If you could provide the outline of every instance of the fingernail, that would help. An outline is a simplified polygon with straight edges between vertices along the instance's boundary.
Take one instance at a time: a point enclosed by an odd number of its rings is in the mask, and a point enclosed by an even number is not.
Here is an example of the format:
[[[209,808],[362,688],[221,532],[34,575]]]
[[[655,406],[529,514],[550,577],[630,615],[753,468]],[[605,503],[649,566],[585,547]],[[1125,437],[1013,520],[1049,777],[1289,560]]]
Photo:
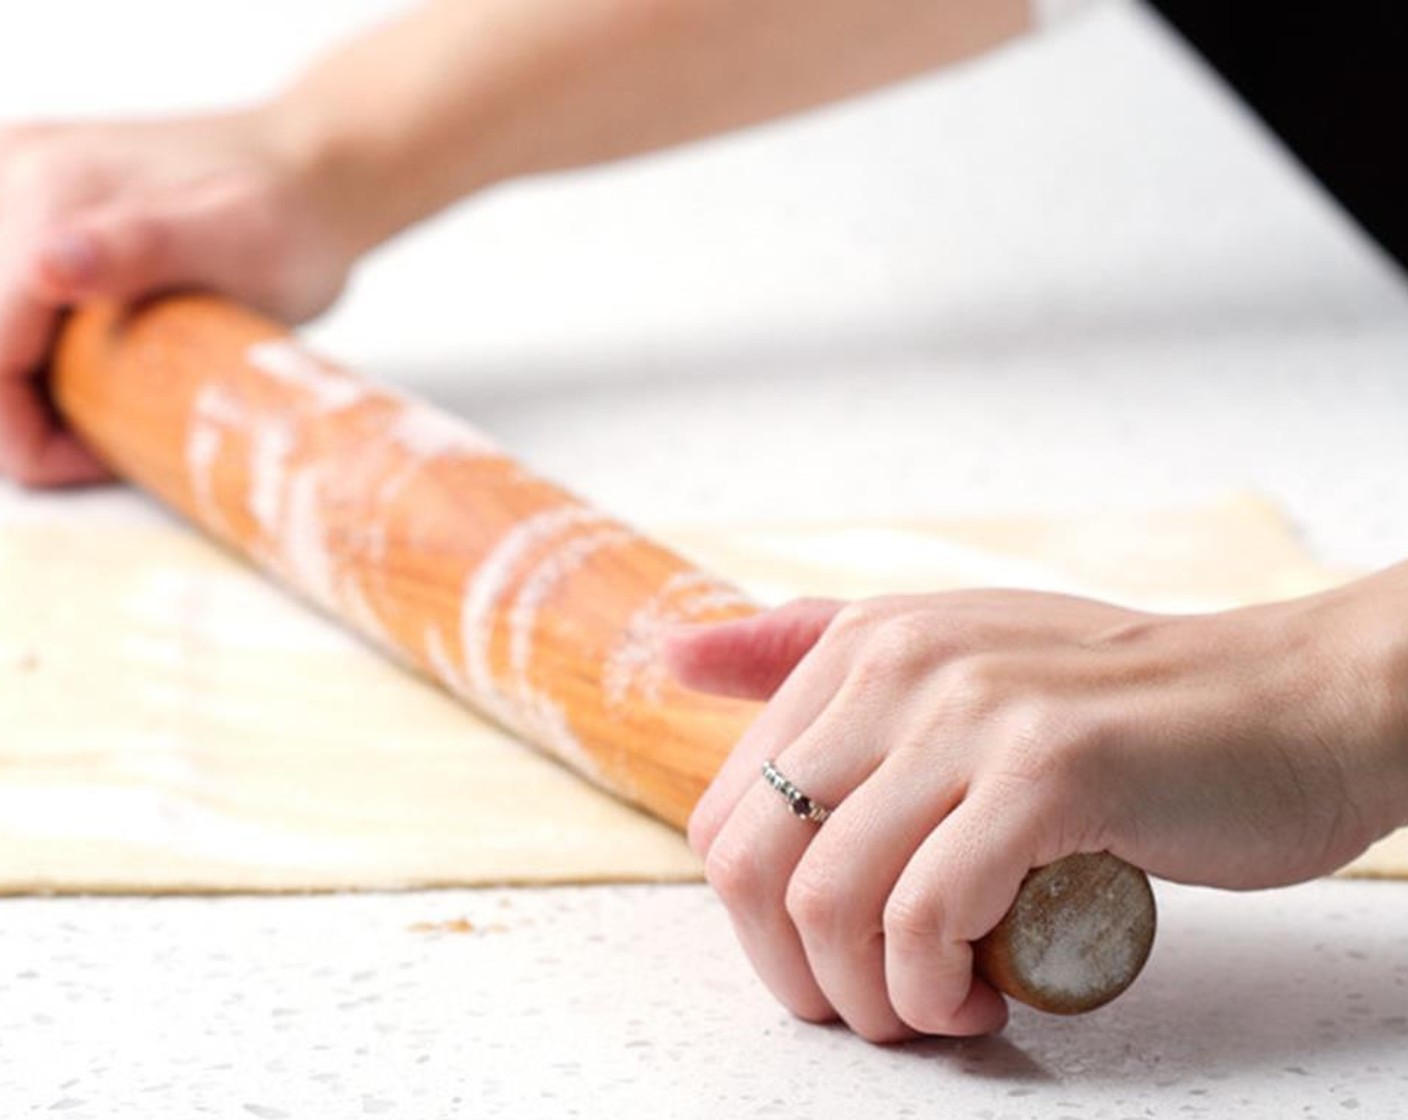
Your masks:
[[[98,259],[96,249],[91,238],[81,234],[65,233],[53,238],[46,247],[44,254],[45,265],[61,280],[70,283],[79,283],[90,279],[96,274]]]

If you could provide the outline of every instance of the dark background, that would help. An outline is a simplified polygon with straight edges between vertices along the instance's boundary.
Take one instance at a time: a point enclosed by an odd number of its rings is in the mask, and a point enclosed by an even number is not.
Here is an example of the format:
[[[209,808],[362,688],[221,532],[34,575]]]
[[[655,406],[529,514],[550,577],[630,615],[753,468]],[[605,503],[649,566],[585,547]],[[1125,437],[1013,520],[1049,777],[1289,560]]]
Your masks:
[[[1408,137],[1408,0],[1388,0],[1297,3],[1291,0],[1149,0],[1212,64],[1347,209],[1408,270],[1408,161],[1402,153]]]

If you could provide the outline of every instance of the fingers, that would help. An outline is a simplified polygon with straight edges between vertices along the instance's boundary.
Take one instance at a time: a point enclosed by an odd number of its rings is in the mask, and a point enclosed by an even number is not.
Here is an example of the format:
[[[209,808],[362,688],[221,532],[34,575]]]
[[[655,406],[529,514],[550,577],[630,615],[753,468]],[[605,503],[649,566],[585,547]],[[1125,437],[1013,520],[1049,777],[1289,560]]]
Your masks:
[[[106,469],[73,434],[61,429],[33,381],[0,381],[0,474],[28,487],[51,487],[90,484],[110,478]]]
[[[1105,822],[1082,808],[1107,777],[1108,743],[1125,737],[1126,721],[1112,721],[1109,709],[1169,673],[1163,649],[1147,650],[1152,618],[1104,604],[1032,593],[984,592],[860,606],[823,625],[824,636],[790,644],[785,614],[702,633],[677,656],[682,676],[731,687],[728,670],[745,664],[742,679],[766,694],[771,668],[791,665],[791,672],[700,808],[692,834],[750,958],[769,987],[796,1013],[810,1019],[833,1011],[865,1037],[884,1042],[914,1032],[965,1036],[999,1030],[1007,1018],[1003,997],[974,973],[973,943],[1001,922],[1028,870],[1073,852],[1104,849]],[[800,789],[835,810],[818,832],[788,817],[786,803],[757,779],[763,758],[771,758]],[[1189,692],[1176,677],[1171,694],[1186,706]]]
[[[98,297],[129,301],[162,290],[197,283],[209,278],[212,261],[223,260],[210,233],[196,214],[167,210],[151,204],[142,206],[126,203],[86,213],[58,228],[41,244],[30,278],[41,295],[56,304],[67,305]]]
[[[791,672],[773,695],[771,702],[737,744],[692,813],[688,832],[691,845],[701,858],[705,857],[725,820],[731,814],[746,790],[759,778],[763,761],[775,757],[802,733],[829,704],[844,679],[844,663],[833,649],[824,657],[815,635],[823,616],[835,615],[836,604],[802,601],[758,617],[763,620],[758,628],[745,633],[759,635],[758,646],[781,650],[779,657],[790,660]],[[774,616],[780,617],[776,637],[769,631]],[[733,624],[725,624],[718,629],[732,629]],[[749,638],[734,644],[740,648]]]
[[[822,664],[813,672],[799,672],[787,681],[737,744],[691,814],[688,831],[691,846],[702,858],[706,857],[723,825],[750,787],[759,781],[764,760],[774,758],[805,731],[831,701],[840,683],[839,670]]]
[[[773,696],[772,702],[736,746],[694,810],[689,825],[690,842],[696,852],[704,858],[723,823],[746,790],[758,777],[764,760],[775,756],[805,729],[826,706],[840,681],[839,672],[822,671],[792,676],[793,671],[813,648],[841,605],[828,600],[801,600],[738,622],[679,629],[666,639],[665,657],[673,672],[687,685],[757,698]]]
[[[926,1033],[963,1036],[998,1031],[1007,1019],[1003,997],[974,973],[971,943],[995,927],[1015,899],[1024,874],[1034,865],[1037,846],[1032,817],[990,795],[980,794],[966,799],[916,850],[895,885],[884,908],[885,968],[890,1002],[905,1022]]]
[[[79,441],[61,427],[41,388],[36,372],[43,363],[58,314],[14,282],[0,280],[0,473],[25,486],[50,486],[84,484],[108,478],[106,470]]]
[[[749,699],[765,699],[772,696],[819,639],[843,604],[833,600],[803,599],[745,619],[704,626],[681,627],[667,637],[663,651],[667,665],[681,683],[695,690]]]
[[[915,850],[952,810],[963,792],[953,779],[954,767],[931,765],[918,751],[905,751],[892,754],[838,806],[803,853],[786,889],[785,904],[801,939],[812,973],[833,1008],[856,1032],[873,1041],[888,1042],[913,1036],[918,1030],[893,1005],[887,989],[884,911],[892,889]],[[801,759],[788,765],[805,768]]]
[[[212,260],[228,260],[205,228],[215,225],[200,213],[162,212],[157,206],[130,203],[82,211],[28,245],[11,247],[3,264],[9,281],[0,285],[0,471],[25,485],[40,486],[83,484],[104,480],[110,475],[80,440],[62,427],[42,388],[42,375],[61,309],[98,296],[128,301],[161,289],[199,281]]]
[[[776,678],[777,684],[760,684],[764,673],[756,673],[752,687],[775,690],[773,701],[743,737],[695,809],[688,826],[691,845],[706,862],[706,877],[727,905],[741,946],[775,997],[798,1016],[815,1022],[834,1018],[834,1012],[810,973],[802,946],[781,902],[787,876],[816,826],[795,816],[775,791],[762,785],[761,765],[801,736],[832,700],[841,679],[824,664],[789,676],[812,649],[836,609],[832,603],[801,602],[735,625],[705,628],[680,637],[666,656],[686,680],[721,679],[732,650],[750,667]],[[747,794],[762,790],[772,800],[766,805],[777,828],[775,851],[718,843],[719,834]],[[839,774],[817,788],[844,791],[850,780]],[[756,800],[747,812],[755,815],[764,805]],[[747,829],[741,823],[736,835],[744,839]],[[696,663],[701,673],[690,674]]]
[[[342,290],[354,252],[324,205],[324,195],[304,173],[277,156],[261,116],[236,112],[183,121],[7,130],[0,139],[0,384],[0,471],[30,483],[78,482],[104,477],[99,464],[57,425],[41,386],[59,310],[100,298],[126,303],[178,288],[201,288],[227,294],[288,322],[303,321],[329,306]]]
[[[998,924],[1031,862],[1031,846],[1008,809],[985,807],[986,797],[964,802],[959,760],[940,751],[906,750],[887,754],[882,740],[857,722],[854,705],[838,700],[776,760],[777,767],[806,794],[834,810],[821,828],[796,818],[778,793],[759,779],[747,789],[708,852],[707,878],[728,908],[738,937],[760,978],[781,1002],[806,1020],[838,1015],[860,1036],[883,1044],[925,1034],[970,1035],[999,1030],[1006,1021],[1006,1003],[989,985],[974,977],[970,942]]]
[[[798,1016],[813,1020],[833,1017],[833,1005],[816,975],[789,910],[789,886],[799,860],[818,834],[816,824],[795,816],[785,799],[756,773],[707,852],[706,876],[727,907],[737,935],[754,968],[775,996]],[[830,737],[843,725],[824,716],[815,725],[823,731],[808,730],[776,760],[778,768],[810,796],[825,804],[841,804],[851,790],[862,783],[883,755],[878,743],[852,740],[846,750],[831,749]],[[851,1022],[870,1037],[894,1038],[897,1024],[891,1020]]]

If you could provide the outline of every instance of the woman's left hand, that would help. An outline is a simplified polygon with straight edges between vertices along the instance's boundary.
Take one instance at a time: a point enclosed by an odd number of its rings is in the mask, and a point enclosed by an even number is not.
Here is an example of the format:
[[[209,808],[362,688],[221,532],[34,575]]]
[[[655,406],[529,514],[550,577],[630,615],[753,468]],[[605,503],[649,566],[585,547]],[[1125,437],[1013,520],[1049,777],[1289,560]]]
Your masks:
[[[998,924],[1029,870],[1076,852],[1110,851],[1154,875],[1240,889],[1293,882],[1333,870],[1408,817],[1407,690],[1389,687],[1403,644],[1365,642],[1363,623],[1383,609],[1371,580],[1349,589],[1292,602],[1199,616],[1160,616],[1067,596],[1009,591],[979,591],[839,603],[806,600],[749,619],[677,632],[666,647],[674,673],[691,688],[770,701],[694,811],[689,834],[755,968],[781,1002],[808,1021],[841,1018],[866,1039],[889,1042],[922,1033],[968,1035],[999,1030],[1007,1018],[1003,998],[974,973],[971,945]],[[832,814],[820,827],[796,816],[760,775],[765,759]]]

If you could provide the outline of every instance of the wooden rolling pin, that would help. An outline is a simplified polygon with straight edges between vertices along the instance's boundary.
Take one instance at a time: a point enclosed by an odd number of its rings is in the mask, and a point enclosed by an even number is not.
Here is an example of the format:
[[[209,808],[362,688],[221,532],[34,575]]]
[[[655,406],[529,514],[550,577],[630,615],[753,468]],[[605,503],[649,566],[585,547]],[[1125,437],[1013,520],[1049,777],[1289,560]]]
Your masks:
[[[378,645],[602,787],[679,827],[757,710],[755,705],[700,695],[673,684],[651,653],[661,625],[735,618],[758,609],[737,590],[520,466],[471,426],[399,393],[375,386],[315,356],[274,322],[212,297],[181,294],[128,309],[95,305],[70,317],[56,351],[53,388],[62,415],[117,472],[160,497],[203,529]],[[1109,855],[1077,856],[1031,874],[1005,921],[978,946],[979,967],[998,988],[1040,1009],[1066,1013],[1086,1010],[1112,999],[1138,975],[1153,941],[1154,903],[1144,874]]]

